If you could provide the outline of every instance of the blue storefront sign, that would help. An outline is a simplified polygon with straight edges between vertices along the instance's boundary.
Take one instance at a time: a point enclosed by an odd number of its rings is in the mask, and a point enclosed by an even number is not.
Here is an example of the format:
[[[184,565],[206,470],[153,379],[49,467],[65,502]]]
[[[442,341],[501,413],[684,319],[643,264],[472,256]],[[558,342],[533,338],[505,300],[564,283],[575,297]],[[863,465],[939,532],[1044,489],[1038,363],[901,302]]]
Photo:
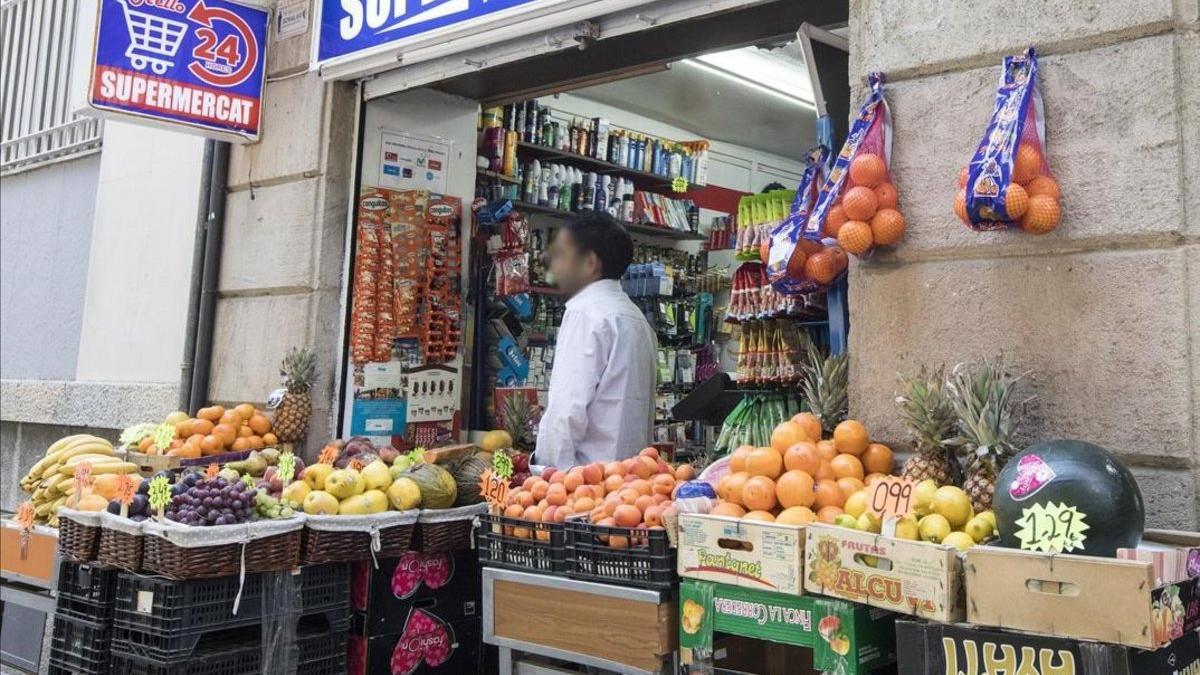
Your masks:
[[[563,4],[565,0],[317,0],[319,16],[315,40],[315,61],[320,64],[345,57],[372,52],[387,47],[400,47],[416,38],[429,37],[433,34],[474,24],[482,25],[499,19],[502,12],[532,9]]]
[[[212,137],[233,140],[255,140],[259,136],[269,14],[266,10],[223,0],[100,0],[88,104],[97,109],[190,128]]]

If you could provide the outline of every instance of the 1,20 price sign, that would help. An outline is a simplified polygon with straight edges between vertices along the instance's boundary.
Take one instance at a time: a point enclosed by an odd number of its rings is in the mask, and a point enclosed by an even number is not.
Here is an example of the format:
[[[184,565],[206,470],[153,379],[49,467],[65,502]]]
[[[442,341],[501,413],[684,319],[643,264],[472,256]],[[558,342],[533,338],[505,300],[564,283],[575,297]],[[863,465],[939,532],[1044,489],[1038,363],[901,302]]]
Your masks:
[[[912,512],[915,505],[913,495],[915,484],[910,480],[895,476],[888,476],[875,482],[869,492],[868,509],[882,520],[886,521],[890,518],[905,516]]]

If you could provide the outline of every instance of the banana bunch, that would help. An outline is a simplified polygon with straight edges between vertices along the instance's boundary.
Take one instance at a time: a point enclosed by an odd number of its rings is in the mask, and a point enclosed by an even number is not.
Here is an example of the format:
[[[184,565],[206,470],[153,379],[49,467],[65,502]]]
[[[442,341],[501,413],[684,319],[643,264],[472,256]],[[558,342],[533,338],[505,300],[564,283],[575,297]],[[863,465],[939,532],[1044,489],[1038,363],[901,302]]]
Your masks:
[[[73,477],[76,465],[85,461],[92,465],[92,475],[111,473],[129,474],[137,471],[137,465],[119,459],[110,441],[92,435],[82,434],[62,438],[50,446],[42,459],[38,461],[20,481],[20,487],[30,495],[33,503],[36,520],[57,527],[59,507],[63,506],[73,490]]]

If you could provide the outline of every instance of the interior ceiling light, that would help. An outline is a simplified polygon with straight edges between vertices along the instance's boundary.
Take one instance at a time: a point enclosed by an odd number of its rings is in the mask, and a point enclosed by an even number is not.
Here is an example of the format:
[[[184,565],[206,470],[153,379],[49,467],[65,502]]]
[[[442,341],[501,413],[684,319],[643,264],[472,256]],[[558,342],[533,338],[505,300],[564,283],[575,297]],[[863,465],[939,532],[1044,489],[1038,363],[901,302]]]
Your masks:
[[[748,47],[703,55],[681,61],[688,65],[758,90],[797,105],[815,110],[811,85],[802,63],[792,63],[790,59],[780,58],[753,47]]]

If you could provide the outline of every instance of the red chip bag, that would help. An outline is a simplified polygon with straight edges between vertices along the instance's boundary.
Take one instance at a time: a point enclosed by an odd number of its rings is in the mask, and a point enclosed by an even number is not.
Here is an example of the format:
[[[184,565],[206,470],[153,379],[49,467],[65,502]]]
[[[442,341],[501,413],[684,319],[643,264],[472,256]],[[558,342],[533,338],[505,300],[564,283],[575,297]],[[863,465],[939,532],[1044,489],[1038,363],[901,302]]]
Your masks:
[[[1043,106],[1037,83],[1037,57],[1032,47],[1023,54],[1006,57],[993,112],[983,138],[969,165],[961,170],[954,208],[957,217],[975,231],[1016,228],[1035,234],[1045,234],[1056,228],[1060,220],[1059,187],[1051,175],[1045,157],[1045,132]]]

